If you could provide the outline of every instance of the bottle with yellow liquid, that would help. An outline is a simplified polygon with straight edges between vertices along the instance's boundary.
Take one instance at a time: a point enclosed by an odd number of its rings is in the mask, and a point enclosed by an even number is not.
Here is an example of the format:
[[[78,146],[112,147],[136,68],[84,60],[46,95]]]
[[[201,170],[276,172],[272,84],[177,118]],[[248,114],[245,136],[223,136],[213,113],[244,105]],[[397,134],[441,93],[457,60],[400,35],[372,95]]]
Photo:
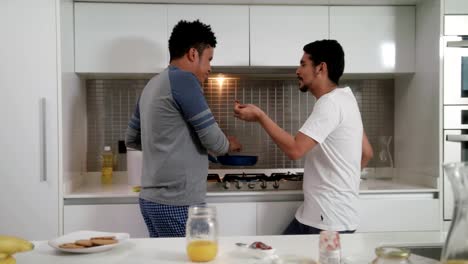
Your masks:
[[[101,179],[101,183],[104,184],[111,184],[112,182],[113,170],[114,160],[114,156],[110,146],[106,146],[104,147],[104,151],[102,154],[102,162]]]
[[[451,163],[444,165],[444,170],[450,181],[454,196],[454,206],[452,222],[446,239],[441,258],[441,263],[446,264],[468,264],[468,162],[463,162],[459,163]]]
[[[188,258],[194,262],[207,262],[212,260],[216,257],[218,250],[218,244],[217,240],[218,228],[216,217],[216,210],[214,207],[206,206],[191,206],[189,209],[189,216],[186,227],[187,251]]]

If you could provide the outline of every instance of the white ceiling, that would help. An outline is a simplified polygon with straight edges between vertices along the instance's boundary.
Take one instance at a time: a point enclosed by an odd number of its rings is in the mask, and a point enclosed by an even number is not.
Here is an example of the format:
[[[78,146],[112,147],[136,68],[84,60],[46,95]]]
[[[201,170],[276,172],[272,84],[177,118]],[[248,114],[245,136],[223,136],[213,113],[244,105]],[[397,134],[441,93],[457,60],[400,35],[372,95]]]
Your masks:
[[[248,4],[261,5],[265,4],[274,5],[416,5],[420,1],[424,0],[86,0],[76,1],[74,2],[117,2],[140,3],[153,3],[176,4]]]

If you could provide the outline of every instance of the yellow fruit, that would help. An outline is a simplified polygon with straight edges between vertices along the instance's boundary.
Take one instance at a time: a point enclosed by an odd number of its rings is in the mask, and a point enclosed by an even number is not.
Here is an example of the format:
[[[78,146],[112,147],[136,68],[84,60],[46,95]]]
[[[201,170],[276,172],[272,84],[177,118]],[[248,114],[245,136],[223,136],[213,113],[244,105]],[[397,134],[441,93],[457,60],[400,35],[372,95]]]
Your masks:
[[[3,253],[9,255],[13,255],[14,253],[28,251],[32,250],[34,248],[34,244],[26,240],[19,238],[11,236],[0,236],[0,253]]]
[[[0,261],[1,261],[7,258],[8,256],[9,258],[9,255],[5,253],[0,253]]]
[[[16,259],[12,256],[8,256],[8,257],[2,260],[0,260],[0,264],[16,264]]]

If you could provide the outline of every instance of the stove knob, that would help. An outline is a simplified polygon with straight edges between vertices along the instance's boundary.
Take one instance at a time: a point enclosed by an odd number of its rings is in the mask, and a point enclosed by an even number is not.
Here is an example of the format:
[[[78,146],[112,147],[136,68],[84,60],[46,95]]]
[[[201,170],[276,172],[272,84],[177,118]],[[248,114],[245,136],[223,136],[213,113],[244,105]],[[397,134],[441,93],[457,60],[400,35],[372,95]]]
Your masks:
[[[273,185],[274,188],[277,189],[279,188],[279,181],[276,180]]]
[[[238,181],[237,183],[236,181],[236,187],[237,189],[241,189],[242,187],[242,182]]]
[[[253,182],[252,182],[248,184],[248,188],[251,189],[255,189],[256,184]]]
[[[266,181],[262,181],[261,186],[262,189],[266,189],[267,187],[267,182]]]
[[[230,183],[229,182],[225,182],[223,186],[224,189],[229,189],[230,187]]]

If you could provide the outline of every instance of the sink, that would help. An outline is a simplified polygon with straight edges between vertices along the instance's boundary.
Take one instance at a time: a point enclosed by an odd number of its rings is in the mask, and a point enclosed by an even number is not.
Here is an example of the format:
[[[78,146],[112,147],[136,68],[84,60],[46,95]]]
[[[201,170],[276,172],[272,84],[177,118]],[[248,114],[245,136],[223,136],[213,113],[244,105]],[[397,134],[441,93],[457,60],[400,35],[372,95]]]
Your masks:
[[[415,245],[408,244],[404,245],[390,245],[394,247],[399,247],[409,249],[412,255],[416,255],[428,258],[439,261],[441,256],[443,245],[441,244],[435,244]]]

